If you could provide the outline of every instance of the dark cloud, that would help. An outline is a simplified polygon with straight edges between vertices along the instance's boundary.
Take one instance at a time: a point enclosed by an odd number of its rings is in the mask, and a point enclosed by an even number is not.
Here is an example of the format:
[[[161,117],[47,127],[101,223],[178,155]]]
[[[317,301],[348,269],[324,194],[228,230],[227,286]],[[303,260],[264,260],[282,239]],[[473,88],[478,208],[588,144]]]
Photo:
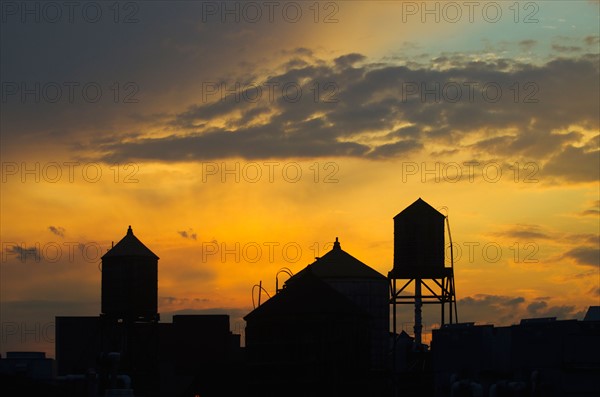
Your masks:
[[[188,229],[188,231],[185,230],[179,231],[176,232],[182,237],[186,239],[198,240],[197,239],[197,233],[194,232],[193,229]]]
[[[565,46],[561,45],[556,44],[552,45],[552,49],[558,52],[570,53],[571,52],[578,52],[582,50],[582,48],[577,46]]]
[[[555,317],[558,319],[577,319],[581,320],[585,314],[585,310],[577,310],[575,306],[564,305],[556,306],[551,306],[544,300],[540,301],[533,302],[527,306],[527,313],[534,318],[547,317]]]
[[[475,306],[479,305],[492,306],[514,306],[524,302],[525,301],[523,297],[515,297],[495,295],[482,294],[478,294],[472,297],[466,297],[460,300],[460,305]]]
[[[586,216],[594,216],[598,217],[600,214],[600,200],[598,200],[593,203],[592,208],[590,208],[581,212],[581,215]]]
[[[457,301],[459,318],[461,322],[468,322],[489,323],[499,325],[505,325],[512,324],[518,321],[519,317],[519,308],[525,299],[519,296],[511,296],[480,294],[472,296],[468,296]]]
[[[487,139],[477,142],[474,146],[479,149],[484,150],[488,152],[502,154],[509,157],[511,153],[520,153],[531,158],[543,158],[547,155],[553,153],[558,148],[567,143],[578,142],[582,137],[580,133],[574,132],[563,134],[549,133],[545,131],[530,129],[527,134],[522,134],[515,136],[500,136]]]
[[[211,300],[208,298],[180,298],[169,296],[159,296],[158,301],[160,305],[186,305],[209,302]]]
[[[348,54],[334,59],[335,64],[339,67],[344,68],[351,66],[359,62],[366,60],[366,58],[363,54],[351,53],[353,54]]]
[[[64,237],[65,233],[66,230],[63,228],[59,226],[57,227],[53,226],[49,226],[48,229],[54,234],[60,237]]]
[[[6,253],[9,254],[17,255],[17,259],[21,262],[34,261],[39,261],[42,259],[42,255],[39,249],[35,246],[26,248],[18,245],[14,245],[6,247]]]
[[[507,301],[502,302],[503,305],[508,306],[514,306],[525,302],[525,299],[521,297],[516,297],[518,298],[514,298]]]
[[[430,143],[446,146],[441,152],[471,151],[480,155],[525,158],[541,161],[549,159],[543,170],[547,175],[578,181],[598,180],[597,153],[590,144],[581,147],[583,135],[577,131],[559,133],[555,130],[578,124],[594,129],[598,125],[597,112],[598,99],[589,88],[590,82],[598,80],[598,62],[595,58],[557,59],[540,66],[519,63],[509,60],[468,62],[458,57],[444,56],[448,69],[438,70],[433,65],[417,67],[398,66],[390,64],[365,64],[361,54],[347,54],[330,63],[318,61],[291,66],[266,80],[250,86],[241,85],[238,92],[220,93],[209,101],[195,104],[172,117],[166,124],[180,129],[160,138],[143,138],[103,144],[104,160],[114,162],[138,160],[154,160],[170,162],[238,157],[249,159],[325,157],[364,157],[376,159],[394,158],[422,150]],[[287,84],[293,84],[302,95],[283,94],[279,89]],[[487,131],[485,136],[474,139],[474,132]],[[497,101],[488,99],[496,95],[495,87],[500,87]],[[271,94],[265,84],[278,88]],[[230,82],[221,81],[229,88],[236,87]],[[375,132],[384,140],[372,139]],[[222,126],[215,125],[215,120],[223,120]],[[262,94],[258,96],[257,86],[262,87]],[[468,139],[474,143],[460,145]]]
[[[423,148],[423,144],[415,140],[409,140],[403,140],[395,142],[395,143],[379,145],[370,153],[369,152],[369,157],[376,158],[390,158],[416,151]]]
[[[600,245],[600,235],[596,234],[588,233],[584,233],[580,234],[566,234],[560,238],[566,241],[574,243],[577,245],[590,245],[595,246]]]
[[[584,38],[584,41],[586,45],[593,46],[593,45],[598,46],[599,43],[600,45],[600,37],[598,36],[588,36]]]
[[[535,315],[537,315],[541,310],[546,309],[548,305],[547,302],[543,301],[537,301],[539,302],[534,302],[530,304],[527,306],[527,310],[530,314]]]
[[[578,247],[570,250],[564,254],[564,257],[574,259],[577,264],[587,266],[600,267],[600,249],[597,245],[596,247]]]
[[[460,321],[472,321],[480,323],[492,323],[496,325],[508,325],[518,323],[522,318],[543,317],[555,317],[562,319],[583,318],[584,312],[579,310],[574,306],[555,306],[548,303],[549,297],[539,298],[529,303],[522,297],[481,294],[466,297],[458,301],[458,305]]]
[[[493,323],[497,325],[504,325],[513,323],[518,321],[520,311],[518,310],[525,301],[523,297],[508,296],[484,294],[478,294],[463,298],[458,300],[458,308],[460,317],[460,321],[468,322],[470,321],[482,323]]]
[[[593,209],[589,209],[582,212],[581,214],[585,216],[590,215],[595,216],[599,216],[600,214],[600,210],[595,208]]]
[[[518,43],[519,47],[523,50],[525,51],[529,51],[533,49],[537,44],[537,41],[529,39],[525,40],[523,40]]]
[[[600,151],[597,149],[590,150],[584,147],[576,147],[568,144],[563,150],[551,157],[542,169],[542,174],[546,176],[555,176],[571,182],[587,182],[598,181],[600,178]]]
[[[551,237],[547,234],[541,231],[541,227],[538,225],[529,225],[521,224],[513,227],[505,231],[494,233],[497,235],[518,239],[521,241],[524,240],[550,239]]]
[[[306,24],[222,23],[218,15],[203,21],[203,2],[178,2],[167,9],[154,2],[141,2],[134,24],[115,24],[109,17],[96,24],[17,24],[15,20],[3,26],[3,82],[97,82],[104,88],[104,100],[92,106],[79,98],[75,103],[45,103],[24,105],[17,97],[3,104],[3,145],[9,153],[26,152],[33,157],[46,151],[48,142],[70,149],[70,155],[110,162],[146,161],[198,161],[236,157],[248,159],[338,157],[358,157],[379,160],[408,156],[422,151],[459,154],[468,150],[470,157],[528,157],[532,161],[554,160],[548,164],[549,176],[576,181],[598,180],[596,175],[568,156],[570,146],[593,161],[593,148],[581,149],[582,133],[564,130],[573,126],[598,129],[598,92],[598,55],[573,53],[576,45],[597,45],[597,36],[580,37],[576,42],[557,42],[555,48],[564,52],[546,62],[485,57],[471,50],[406,56],[392,55],[373,60],[353,51],[325,60],[321,47],[307,48],[304,41],[295,39],[307,27],[315,29],[310,17]],[[138,104],[124,104],[121,100],[114,102],[113,83],[133,82],[139,86]],[[282,86],[296,83],[303,93],[296,101],[282,95]],[[542,42],[529,38],[509,44],[527,51],[540,47]],[[409,35],[398,43],[402,51],[423,46]],[[485,46],[501,56],[504,43],[487,42]],[[410,136],[393,134],[403,125],[412,128]],[[219,88],[219,93],[206,98],[206,84]],[[240,91],[222,95],[222,83],[230,90],[239,83]],[[255,83],[263,88],[259,101],[249,99],[256,94]],[[496,86],[503,92],[495,101],[483,96],[494,95]],[[265,84],[277,86],[272,99]]]
[[[594,276],[597,278],[598,274],[598,272],[594,270],[590,271],[586,272],[573,274],[565,277],[563,278],[567,281],[577,279],[585,279]]]

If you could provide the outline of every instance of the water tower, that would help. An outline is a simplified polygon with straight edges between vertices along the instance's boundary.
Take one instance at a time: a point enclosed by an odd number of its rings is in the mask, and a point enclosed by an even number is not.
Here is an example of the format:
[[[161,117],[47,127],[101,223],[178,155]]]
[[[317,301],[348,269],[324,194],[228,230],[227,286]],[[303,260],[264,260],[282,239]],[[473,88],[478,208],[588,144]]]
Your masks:
[[[129,225],[126,236],[110,249],[102,258],[101,305],[101,312],[105,318],[119,321],[132,322],[157,322],[159,318],[157,306],[158,270],[158,257],[137,238]]]
[[[140,395],[154,395],[158,387],[158,327],[159,317],[157,304],[158,298],[158,257],[135,236],[130,225],[126,235],[106,253],[102,257],[101,298],[101,314],[100,318],[101,362],[105,363],[118,352],[119,362],[119,370],[131,376],[135,389],[140,391]]]
[[[446,306],[448,306],[449,322],[456,321],[456,301],[452,262],[450,267],[445,267],[445,240],[444,235],[445,227],[448,223],[448,218],[420,198],[394,217],[394,262],[393,269],[387,274],[390,282],[391,296],[390,302],[393,310],[393,334],[396,335],[397,304],[407,304],[414,305],[414,325],[415,345],[419,348],[422,344],[422,304],[437,304],[441,306],[441,325],[446,323]],[[412,296],[407,288],[414,284],[414,292]],[[451,238],[448,226],[449,239]]]

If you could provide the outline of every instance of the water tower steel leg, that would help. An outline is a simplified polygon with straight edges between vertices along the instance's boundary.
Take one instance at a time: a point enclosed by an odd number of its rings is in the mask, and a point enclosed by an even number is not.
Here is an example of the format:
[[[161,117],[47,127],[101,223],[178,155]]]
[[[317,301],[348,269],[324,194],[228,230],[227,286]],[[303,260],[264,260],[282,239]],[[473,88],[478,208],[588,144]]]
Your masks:
[[[452,277],[448,279],[449,295],[450,310],[449,311],[449,323],[452,324],[453,322],[453,303],[454,299],[453,284],[453,279]]]
[[[445,295],[443,292],[442,296],[441,313],[441,325],[443,326],[445,323],[445,298],[444,300]]]
[[[396,366],[396,346],[397,338],[396,334],[397,330],[396,321],[396,279],[392,279],[392,299],[393,321],[393,334],[392,332],[393,340],[393,346],[392,359],[393,361],[392,366],[395,374]]]
[[[422,341],[422,303],[421,282],[421,278],[415,278],[415,322],[414,326],[415,342],[416,346],[420,348]]]
[[[457,304],[456,299],[455,284],[453,275],[452,274],[451,285],[452,290],[451,293],[451,312],[452,310],[452,305],[454,309],[454,317],[456,322],[458,322]]]
[[[396,279],[392,279],[392,289],[393,287],[392,293],[393,313],[393,334],[395,338],[396,330]]]

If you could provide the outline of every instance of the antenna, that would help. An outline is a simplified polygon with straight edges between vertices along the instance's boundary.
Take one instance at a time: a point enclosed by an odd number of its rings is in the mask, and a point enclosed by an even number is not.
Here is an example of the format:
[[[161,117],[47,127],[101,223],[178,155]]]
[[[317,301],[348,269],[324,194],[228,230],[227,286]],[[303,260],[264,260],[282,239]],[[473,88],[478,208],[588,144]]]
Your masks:
[[[262,287],[262,281],[259,281],[259,284],[255,284],[252,288],[252,299],[253,307],[255,310],[261,304],[260,299],[261,301],[261,292],[264,291],[270,299],[271,297],[267,290]],[[254,295],[254,291],[257,286],[259,288],[258,305],[258,306],[255,304]]]
[[[448,278],[448,286],[451,294],[451,298],[450,303],[451,304],[450,311],[450,323],[452,323],[452,309],[454,309],[455,322],[458,323],[457,304],[456,293],[455,286],[454,277],[450,277],[452,278]],[[453,244],[451,235],[449,219],[449,215],[446,215],[446,222],[450,247],[451,267],[452,271],[452,275],[454,275],[454,263],[453,248]]]

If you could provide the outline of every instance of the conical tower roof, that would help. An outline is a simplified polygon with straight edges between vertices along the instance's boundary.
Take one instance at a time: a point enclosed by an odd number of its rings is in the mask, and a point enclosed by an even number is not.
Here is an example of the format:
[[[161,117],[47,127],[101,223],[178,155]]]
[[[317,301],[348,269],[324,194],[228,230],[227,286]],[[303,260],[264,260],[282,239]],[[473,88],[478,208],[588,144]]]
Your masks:
[[[379,279],[386,280],[386,277],[359,260],[341,249],[341,245],[337,238],[332,249],[309,266],[314,274],[320,278],[325,279],[339,279],[343,278],[362,279]],[[298,273],[299,276],[306,268]],[[294,276],[288,281],[294,280]]]
[[[122,239],[107,252],[102,258],[131,256],[136,257],[148,257],[158,259],[160,258],[156,255],[139,240],[133,233],[131,226],[129,226],[127,233],[123,239]]]
[[[395,216],[394,219],[398,218],[415,217],[424,217],[422,216],[431,217],[438,217],[444,220],[445,216],[433,207],[426,202],[420,198],[418,199]]]
[[[244,317],[246,321],[255,318],[263,318],[283,316],[298,316],[323,314],[332,315],[348,315],[367,316],[367,313],[353,302],[330,286],[313,273],[310,265],[295,276],[286,283],[286,287]]]

